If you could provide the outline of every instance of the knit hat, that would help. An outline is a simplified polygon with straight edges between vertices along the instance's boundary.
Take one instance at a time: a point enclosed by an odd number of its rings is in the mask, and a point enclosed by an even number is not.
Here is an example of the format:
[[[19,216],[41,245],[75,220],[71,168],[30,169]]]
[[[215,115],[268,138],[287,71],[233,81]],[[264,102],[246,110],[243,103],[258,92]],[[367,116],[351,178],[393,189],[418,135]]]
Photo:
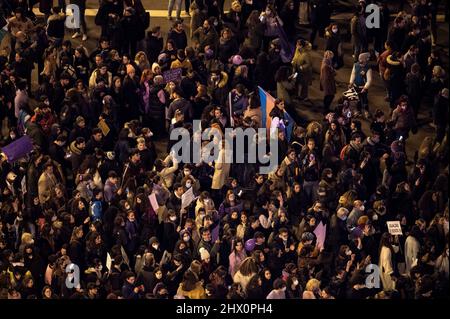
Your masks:
[[[210,253],[203,247],[202,246],[199,250],[200,255],[200,259],[203,261],[210,258]]]

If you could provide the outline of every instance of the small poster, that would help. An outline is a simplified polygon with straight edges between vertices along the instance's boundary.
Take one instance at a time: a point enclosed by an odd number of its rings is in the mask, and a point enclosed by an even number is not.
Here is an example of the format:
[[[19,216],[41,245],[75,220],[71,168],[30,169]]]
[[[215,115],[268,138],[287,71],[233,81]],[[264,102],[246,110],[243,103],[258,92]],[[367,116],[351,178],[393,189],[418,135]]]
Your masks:
[[[387,221],[387,225],[389,233],[392,235],[403,235],[401,227],[400,221]]]

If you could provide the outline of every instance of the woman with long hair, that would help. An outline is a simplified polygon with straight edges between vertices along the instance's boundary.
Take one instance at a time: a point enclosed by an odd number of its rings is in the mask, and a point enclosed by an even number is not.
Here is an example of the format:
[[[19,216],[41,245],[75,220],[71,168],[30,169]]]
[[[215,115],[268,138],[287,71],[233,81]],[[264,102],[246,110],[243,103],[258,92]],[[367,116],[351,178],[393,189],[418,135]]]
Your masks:
[[[248,284],[251,278],[258,273],[258,268],[255,259],[252,257],[248,257],[243,260],[233,278],[234,283],[240,284],[242,287],[244,291],[245,291]]]
[[[245,253],[244,245],[243,241],[236,238],[235,237],[232,241],[232,251],[229,256],[229,273],[233,278],[243,261],[247,256],[246,251]]]
[[[394,257],[395,253],[394,249],[392,245],[392,235],[386,232],[382,236],[380,241],[379,258],[379,266],[381,279],[383,286],[383,291],[390,291],[395,289],[395,266]]]
[[[324,54],[321,66],[320,75],[320,88],[324,93],[323,103],[324,105],[324,114],[328,113],[330,109],[330,106],[333,100],[336,93],[336,84],[335,80],[336,72],[333,66],[333,62],[334,52],[327,50]]]
[[[140,51],[136,53],[135,58],[135,62],[138,67],[142,73],[145,69],[150,69],[150,63],[145,52],[144,51]]]

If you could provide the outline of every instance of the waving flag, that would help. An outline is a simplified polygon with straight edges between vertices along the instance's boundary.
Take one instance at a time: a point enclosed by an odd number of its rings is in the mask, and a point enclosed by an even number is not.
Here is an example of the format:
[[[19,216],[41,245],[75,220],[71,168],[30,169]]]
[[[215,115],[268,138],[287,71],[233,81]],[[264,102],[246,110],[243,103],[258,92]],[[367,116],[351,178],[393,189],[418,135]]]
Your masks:
[[[270,94],[260,87],[258,86],[259,95],[260,99],[262,115],[262,126],[269,130],[271,126],[271,119],[269,115],[272,110],[275,106],[275,98],[270,95]],[[286,136],[289,142],[290,141],[293,128],[295,123],[292,117],[285,110],[284,114],[284,118],[288,125],[286,127]]]

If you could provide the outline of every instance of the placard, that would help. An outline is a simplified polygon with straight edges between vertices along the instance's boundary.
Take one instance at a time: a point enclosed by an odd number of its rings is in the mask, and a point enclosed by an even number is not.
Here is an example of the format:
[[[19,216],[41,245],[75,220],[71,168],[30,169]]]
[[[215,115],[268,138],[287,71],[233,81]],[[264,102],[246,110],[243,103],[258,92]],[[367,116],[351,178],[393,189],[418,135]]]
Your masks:
[[[389,233],[392,235],[403,235],[401,227],[400,221],[387,221],[387,225]]]

